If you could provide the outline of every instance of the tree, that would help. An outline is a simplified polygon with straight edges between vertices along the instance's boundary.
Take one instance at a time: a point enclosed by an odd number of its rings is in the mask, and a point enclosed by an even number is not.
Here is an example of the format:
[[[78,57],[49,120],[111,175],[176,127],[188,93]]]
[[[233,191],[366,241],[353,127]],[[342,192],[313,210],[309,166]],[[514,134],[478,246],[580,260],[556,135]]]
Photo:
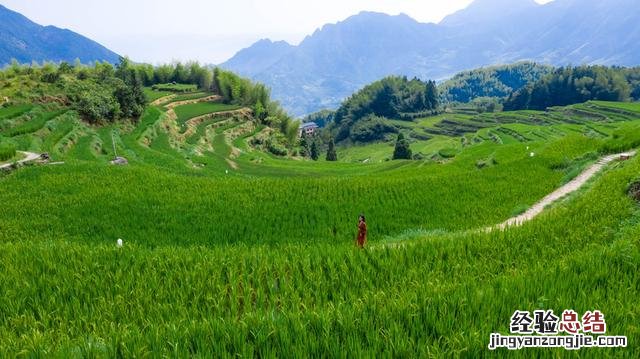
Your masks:
[[[114,95],[120,105],[120,109],[122,117],[127,118],[137,118],[141,116],[144,110],[146,103],[146,97],[143,90],[143,84],[139,73],[131,66],[130,62],[127,58],[121,57],[119,64],[117,64],[115,74],[119,81],[114,81],[115,90]]]
[[[331,121],[325,124],[326,131],[330,132],[337,142],[358,137],[357,141],[365,142],[381,139],[381,132],[397,132],[392,129],[393,126],[376,123],[380,121],[371,121],[372,118],[388,119],[411,121],[416,118],[426,117],[436,111],[438,106],[438,92],[434,81],[424,82],[416,78],[410,80],[405,77],[390,76],[366,86],[343,102],[336,112],[331,115]],[[375,136],[367,136],[370,132]]]
[[[171,65],[165,65],[167,64],[156,67],[154,70],[154,82],[162,84],[170,82],[172,78],[173,74],[173,69]]]
[[[185,84],[183,83],[188,83],[189,79],[189,71],[182,63],[178,62],[177,62],[174,69],[172,78],[174,82]]]
[[[521,110],[525,109],[542,110],[554,106],[565,106],[571,104],[584,102],[590,100],[617,101],[627,101],[631,96],[631,88],[623,73],[620,69],[601,66],[581,66],[577,67],[561,67],[536,82],[528,85],[513,93],[504,104],[504,110]]]
[[[313,140],[311,145],[310,154],[311,158],[315,161],[317,161],[319,158],[319,148],[316,140]]]
[[[332,138],[329,143],[327,152],[326,159],[328,161],[338,161],[337,154],[335,147],[335,143],[333,139],[334,138]]]
[[[58,66],[58,73],[62,75],[63,74],[69,74],[73,73],[74,69],[68,62],[62,61]]]
[[[437,109],[438,103],[438,93],[435,81],[427,81],[424,96],[424,107],[433,110]]]
[[[400,134],[399,132],[393,155],[393,160],[404,159],[412,159],[412,152],[408,141],[401,132]]]
[[[305,132],[303,130],[302,132],[299,145],[301,146],[300,153],[303,157],[306,157],[310,155],[310,144],[307,136]]]

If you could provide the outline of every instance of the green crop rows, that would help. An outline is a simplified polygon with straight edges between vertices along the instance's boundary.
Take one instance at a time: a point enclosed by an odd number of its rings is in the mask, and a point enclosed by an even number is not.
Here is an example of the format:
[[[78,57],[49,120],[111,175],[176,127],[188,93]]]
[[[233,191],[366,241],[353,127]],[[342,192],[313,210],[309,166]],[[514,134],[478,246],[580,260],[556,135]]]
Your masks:
[[[234,109],[213,102],[176,106],[177,121],[168,124],[167,108],[149,107],[138,123],[88,126],[72,111],[36,106],[0,108],[0,144],[23,151],[49,152],[57,166],[31,166],[0,176],[0,355],[46,357],[227,356],[436,357],[486,357],[490,332],[508,333],[509,318],[515,309],[600,310],[606,314],[609,335],[627,335],[630,346],[625,349],[582,349],[580,357],[638,357],[640,307],[634,301],[640,294],[640,209],[626,194],[628,185],[639,178],[640,159],[612,165],[578,193],[557,204],[525,226],[494,233],[479,230],[521,212],[604,155],[640,146],[640,109],[638,105],[592,102],[540,113],[528,111],[493,114],[449,114],[407,123],[408,131],[430,135],[412,137],[412,149],[425,155],[422,161],[384,161],[394,149],[385,143],[339,149],[340,162],[281,159],[252,149],[245,142],[264,129],[256,124],[242,132],[239,119],[214,117],[216,112]],[[353,248],[358,213],[367,214],[370,248],[363,251]],[[173,127],[205,114],[213,114],[187,137]],[[563,350],[539,349],[508,354],[524,357],[556,357],[567,353]],[[131,163],[125,167],[110,166],[114,148]],[[122,248],[115,247],[117,238],[125,240]]]

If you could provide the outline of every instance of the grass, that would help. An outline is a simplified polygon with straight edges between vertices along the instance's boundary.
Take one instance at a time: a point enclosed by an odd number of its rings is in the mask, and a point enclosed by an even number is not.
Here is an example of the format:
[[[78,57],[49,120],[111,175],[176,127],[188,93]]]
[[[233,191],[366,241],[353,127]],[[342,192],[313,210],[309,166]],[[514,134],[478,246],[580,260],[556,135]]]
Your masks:
[[[156,90],[146,87],[148,88],[144,88],[144,93],[146,97],[149,102],[152,102],[159,99],[173,94],[175,92],[168,91],[164,91]]]
[[[10,107],[0,108],[0,121],[13,118],[21,115],[29,111],[33,108],[33,105],[27,104],[21,104],[23,105],[12,106]]]
[[[7,161],[15,157],[16,155],[16,148],[14,144],[8,142],[2,141],[0,138],[0,162]]]
[[[569,307],[580,312],[597,308],[605,313],[610,334],[627,335],[631,344],[640,337],[634,318],[640,313],[631,298],[637,297],[639,246],[640,213],[622,191],[640,169],[640,163],[636,160],[606,175],[581,197],[565,203],[525,227],[491,233],[418,234],[417,244],[399,249],[356,251],[348,245],[290,244],[274,248],[252,245],[222,246],[170,246],[150,247],[125,239],[125,247],[117,250],[114,243],[78,242],[59,236],[0,242],[0,283],[5,283],[0,301],[0,333],[3,338],[0,350],[9,355],[24,351],[35,354],[122,356],[164,355],[191,355],[224,356],[233,354],[269,357],[285,350],[293,356],[316,355],[442,357],[460,355],[472,357],[485,356],[490,332],[508,333],[509,318],[514,310],[554,309],[557,313]],[[626,349],[583,349],[581,357],[638,357],[638,348],[632,346]],[[519,357],[538,356],[548,357],[568,354],[562,350],[536,349],[508,354]],[[8,286],[19,279],[21,286]]]
[[[47,112],[42,112],[35,114],[33,118],[27,121],[9,129],[2,131],[3,135],[7,137],[12,137],[29,133],[35,132],[43,128],[47,122],[58,116],[59,116],[66,112],[66,110],[57,110],[59,111]]]
[[[509,316],[516,310],[554,309],[601,310],[606,314],[608,334],[629,336],[629,349],[582,349],[580,357],[638,357],[638,293],[640,250],[640,209],[625,193],[640,171],[640,159],[612,165],[585,188],[524,225],[501,232],[477,231],[525,210],[602,155],[640,146],[640,119],[614,103],[587,103],[544,113],[454,114],[407,123],[412,131],[465,129],[462,135],[433,134],[429,140],[412,140],[412,149],[425,155],[422,161],[385,161],[394,148],[386,143],[339,149],[340,162],[283,159],[251,149],[245,142],[262,129],[250,129],[231,143],[225,138],[242,123],[231,121],[214,129],[214,120],[201,124],[193,136],[184,140],[166,128],[164,110],[150,106],[137,123],[94,127],[83,124],[72,111],[60,114],[40,125],[37,107],[2,121],[3,131],[25,125],[40,129],[13,134],[3,141],[23,150],[50,152],[63,166],[32,166],[0,177],[0,293],[0,356],[178,356],[227,357],[231,356],[462,357],[504,356],[555,357],[569,354],[562,350],[486,351],[490,333],[508,333]],[[368,216],[370,250],[354,250],[355,219],[362,211]],[[179,122],[221,109],[218,103],[178,106]],[[129,167],[107,166],[113,155],[112,133],[118,153],[130,159]],[[228,163],[232,145],[242,149],[233,170]],[[212,147],[199,156],[192,152],[202,138]],[[437,163],[430,156],[450,153],[449,160]],[[574,110],[593,111],[608,118],[578,113]],[[124,248],[116,248],[116,238],[124,238]],[[407,245],[386,247],[391,242]]]

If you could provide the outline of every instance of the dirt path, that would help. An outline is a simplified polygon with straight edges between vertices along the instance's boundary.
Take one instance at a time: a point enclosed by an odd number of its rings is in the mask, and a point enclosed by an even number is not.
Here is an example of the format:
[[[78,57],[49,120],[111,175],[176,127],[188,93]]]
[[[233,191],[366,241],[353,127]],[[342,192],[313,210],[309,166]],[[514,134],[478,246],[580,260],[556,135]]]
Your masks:
[[[21,153],[26,156],[22,159],[17,161],[14,161],[19,164],[23,164],[27,162],[33,161],[39,158],[40,156],[41,155],[35,153],[29,152],[18,151],[18,153]],[[12,166],[14,162],[10,162],[5,164],[0,165],[0,169],[8,168]]]
[[[497,230],[504,230],[510,227],[517,227],[533,219],[543,212],[546,207],[569,194],[574,192],[581,188],[585,183],[599,172],[608,164],[614,161],[619,160],[627,159],[636,155],[636,151],[629,152],[605,156],[584,171],[574,179],[545,197],[524,213],[518,216],[509,219],[501,224],[477,230],[470,230],[474,232],[480,231],[485,232],[491,232]],[[409,245],[414,245],[418,241],[407,241],[409,242],[388,243],[369,247],[370,249],[393,248],[400,248]]]
[[[164,96],[155,100],[150,103],[150,105],[155,106],[160,106],[161,104],[166,102],[169,101],[177,96],[176,94],[172,94],[170,95]]]
[[[585,183],[600,171],[603,167],[612,162],[618,160],[632,157],[636,155],[636,150],[631,152],[611,155],[601,158],[597,163],[591,166],[575,178],[566,184],[550,194],[534,205],[524,213],[518,216],[512,218],[493,228],[502,230],[509,227],[515,226],[519,226],[526,222],[531,220],[540,214],[549,205],[582,187]]]

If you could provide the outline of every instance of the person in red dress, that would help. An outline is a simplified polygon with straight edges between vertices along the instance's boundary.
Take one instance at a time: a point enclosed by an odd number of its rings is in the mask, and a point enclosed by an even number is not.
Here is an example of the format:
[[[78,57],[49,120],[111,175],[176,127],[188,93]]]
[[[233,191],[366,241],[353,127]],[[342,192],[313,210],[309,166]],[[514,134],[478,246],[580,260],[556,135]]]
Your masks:
[[[357,246],[361,248],[364,248],[366,241],[367,229],[365,216],[364,215],[360,215],[359,217],[358,230],[357,242]]]

